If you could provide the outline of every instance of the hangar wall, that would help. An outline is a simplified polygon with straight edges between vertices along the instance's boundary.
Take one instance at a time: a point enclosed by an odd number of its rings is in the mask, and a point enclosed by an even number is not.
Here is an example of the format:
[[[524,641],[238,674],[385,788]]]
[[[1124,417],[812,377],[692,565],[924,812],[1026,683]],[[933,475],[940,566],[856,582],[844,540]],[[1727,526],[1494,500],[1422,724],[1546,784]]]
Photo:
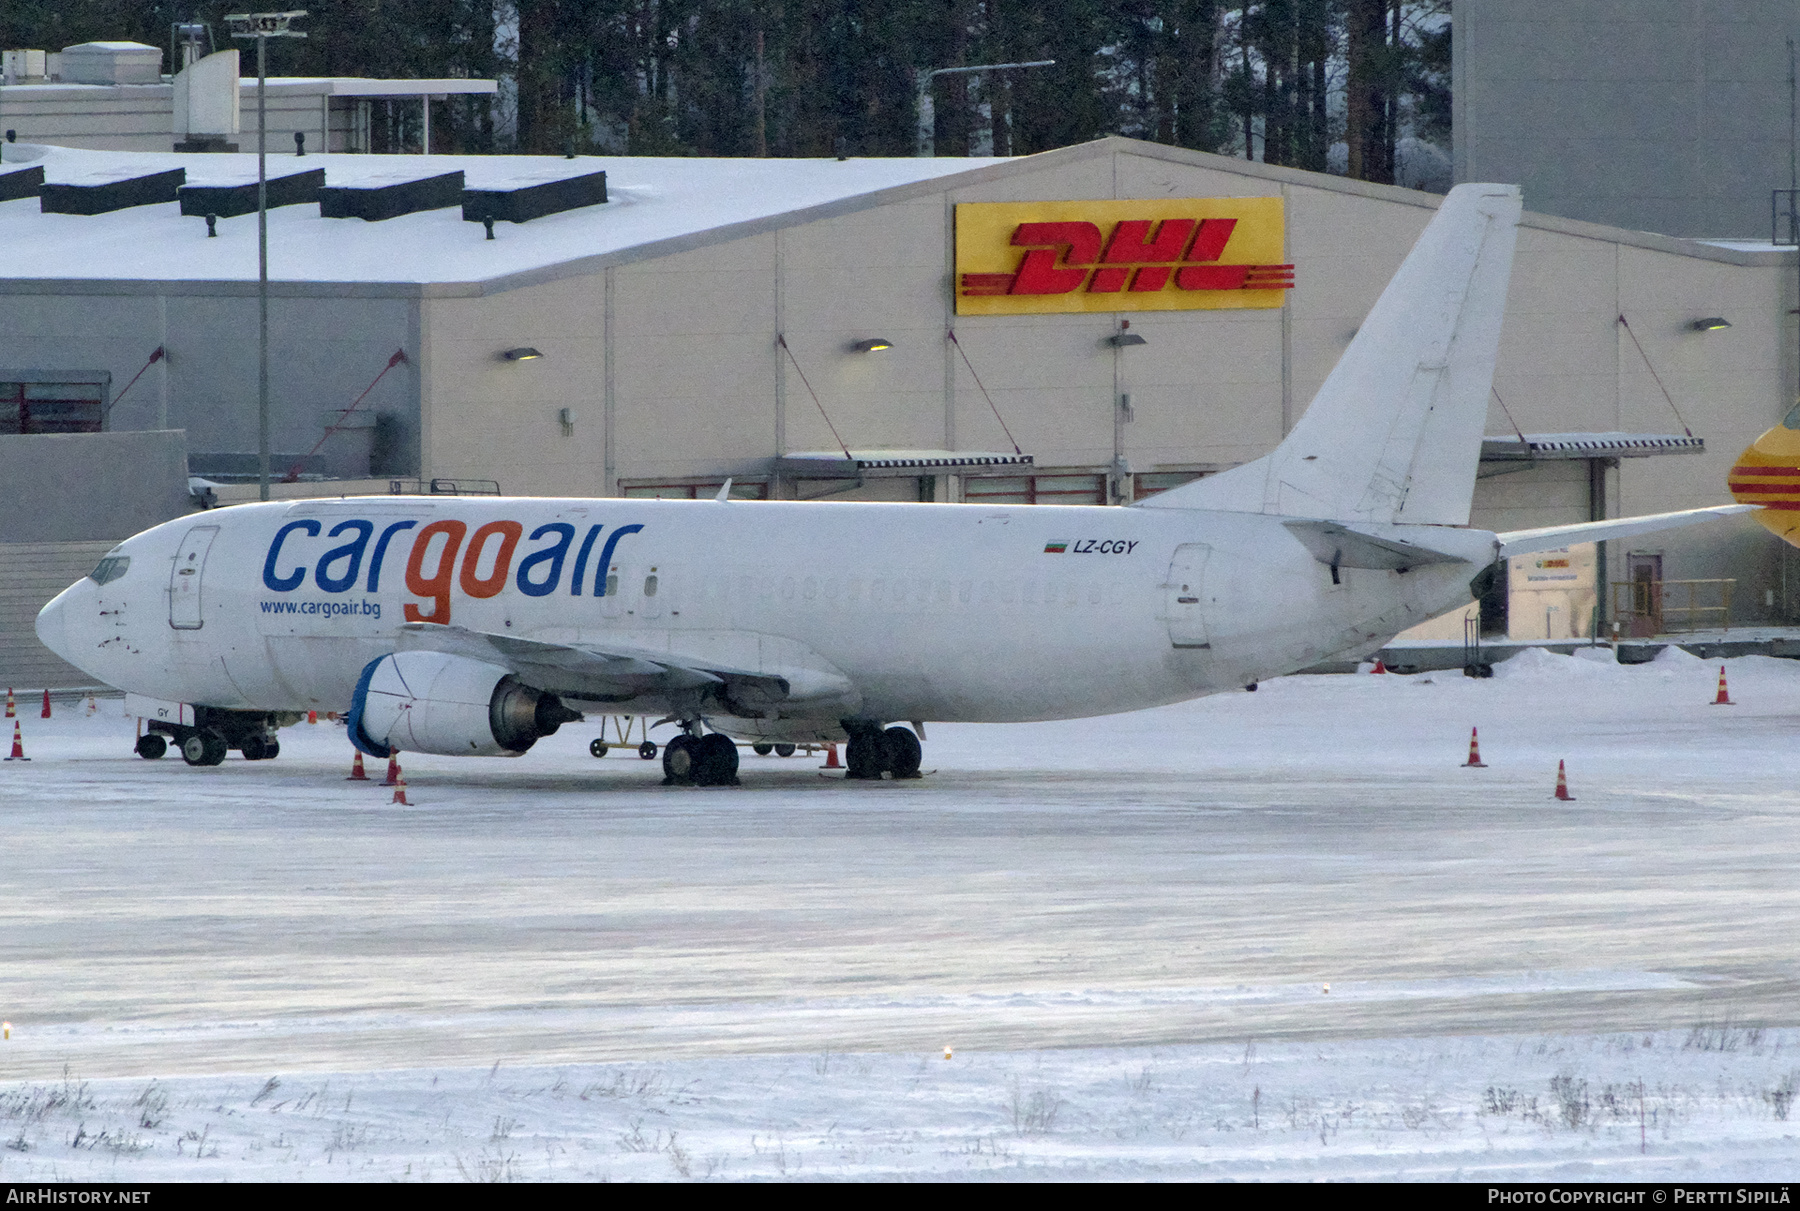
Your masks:
[[[105,426],[114,431],[185,428],[196,474],[207,472],[206,454],[256,451],[257,308],[254,284],[192,282],[49,283],[0,279],[0,363],[44,369],[102,369],[111,371],[115,402]],[[346,407],[373,379],[396,349],[417,349],[418,299],[393,291],[325,289],[278,282],[271,290],[271,443],[276,452],[305,453],[324,435],[324,410]],[[403,366],[387,376],[363,404],[385,420],[377,474],[417,474],[419,428],[417,370]],[[167,350],[167,358],[145,368],[158,346]],[[143,375],[127,394],[123,389],[142,369]]]
[[[1436,196],[1117,139],[904,188],[818,218],[782,216],[755,229],[627,255],[527,284],[486,283],[479,294],[423,300],[425,474],[498,479],[508,492],[618,492],[621,485],[767,475],[774,455],[836,445],[806,388],[815,390],[843,440],[854,448],[1007,449],[1005,436],[943,330],[952,327],[1014,434],[1039,467],[1104,472],[1111,460],[1114,392],[1130,392],[1138,419],[1125,430],[1126,453],[1137,472],[1210,470],[1252,459],[1274,445],[1307,404],[1436,207]],[[1487,431],[1694,433],[1708,442],[1705,455],[1628,460],[1607,473],[1606,516],[1722,503],[1726,473],[1738,452],[1782,414],[1793,392],[1790,253],[1719,247],[1528,213],[1520,237],[1495,388]],[[954,206],[959,202],[1245,195],[1285,198],[1287,258],[1299,268],[1283,309],[956,317],[951,297]],[[1782,547],[1752,522],[1738,520],[1641,544],[1610,544],[1608,580],[1622,579],[1629,551],[1663,552],[1667,579],[1738,576],[1737,617],[1772,619],[1800,615],[1800,582],[1782,589]],[[1501,529],[1588,519],[1585,463],[1485,480],[1477,494],[1475,523]],[[1103,343],[1124,319],[1148,344],[1120,351]],[[518,343],[542,349],[542,360],[507,364],[495,353]],[[852,342],[876,335],[895,344],[882,354],[850,353]],[[1694,318],[1725,315],[1730,329],[1697,333]],[[775,341],[782,334],[806,382]],[[964,485],[939,485],[940,500]]]

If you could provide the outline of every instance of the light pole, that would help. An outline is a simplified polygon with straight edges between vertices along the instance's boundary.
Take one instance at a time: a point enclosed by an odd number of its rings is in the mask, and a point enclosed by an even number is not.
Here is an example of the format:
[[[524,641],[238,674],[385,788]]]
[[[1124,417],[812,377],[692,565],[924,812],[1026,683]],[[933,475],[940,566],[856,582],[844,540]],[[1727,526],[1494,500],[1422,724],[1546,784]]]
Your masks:
[[[268,342],[269,330],[266,165],[266,50],[269,37],[305,37],[306,33],[289,28],[292,21],[308,15],[306,9],[282,12],[226,15],[225,19],[234,38],[255,38],[257,43],[258,165],[259,339],[259,498],[266,502],[270,497],[270,427]]]
[[[922,70],[917,73],[917,115],[918,123],[916,156],[931,157],[935,155],[935,117],[932,83],[937,76],[1018,69],[1055,65],[1055,60],[1034,61]]]

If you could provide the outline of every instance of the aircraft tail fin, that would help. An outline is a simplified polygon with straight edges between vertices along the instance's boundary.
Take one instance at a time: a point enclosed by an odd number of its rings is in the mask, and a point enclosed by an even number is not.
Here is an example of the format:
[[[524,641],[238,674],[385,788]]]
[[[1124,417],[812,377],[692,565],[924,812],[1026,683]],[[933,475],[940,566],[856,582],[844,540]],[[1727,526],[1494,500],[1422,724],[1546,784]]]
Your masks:
[[[1517,186],[1467,183],[1452,189],[1295,427],[1275,451],[1250,463],[1151,497],[1144,507],[1209,509],[1350,521],[1462,525],[1467,523],[1503,317],[1521,202]]]

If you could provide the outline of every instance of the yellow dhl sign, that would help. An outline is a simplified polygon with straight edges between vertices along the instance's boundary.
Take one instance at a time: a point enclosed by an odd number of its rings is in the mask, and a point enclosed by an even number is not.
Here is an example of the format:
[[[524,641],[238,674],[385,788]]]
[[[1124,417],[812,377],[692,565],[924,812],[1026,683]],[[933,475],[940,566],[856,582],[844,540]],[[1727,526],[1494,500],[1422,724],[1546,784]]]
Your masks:
[[[1280,197],[957,204],[955,212],[955,308],[959,315],[1096,312],[1280,307],[1293,282],[1293,266],[1284,259],[1284,210]]]

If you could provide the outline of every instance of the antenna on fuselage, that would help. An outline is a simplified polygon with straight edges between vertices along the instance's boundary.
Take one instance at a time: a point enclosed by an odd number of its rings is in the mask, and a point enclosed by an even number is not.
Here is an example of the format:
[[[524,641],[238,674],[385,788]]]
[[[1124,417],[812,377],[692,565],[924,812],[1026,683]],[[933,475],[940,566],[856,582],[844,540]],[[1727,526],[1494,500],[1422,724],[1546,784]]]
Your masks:
[[[721,487],[715,497],[715,501],[721,503],[727,502],[730,498],[729,495],[733,482],[733,478],[728,478]]]

